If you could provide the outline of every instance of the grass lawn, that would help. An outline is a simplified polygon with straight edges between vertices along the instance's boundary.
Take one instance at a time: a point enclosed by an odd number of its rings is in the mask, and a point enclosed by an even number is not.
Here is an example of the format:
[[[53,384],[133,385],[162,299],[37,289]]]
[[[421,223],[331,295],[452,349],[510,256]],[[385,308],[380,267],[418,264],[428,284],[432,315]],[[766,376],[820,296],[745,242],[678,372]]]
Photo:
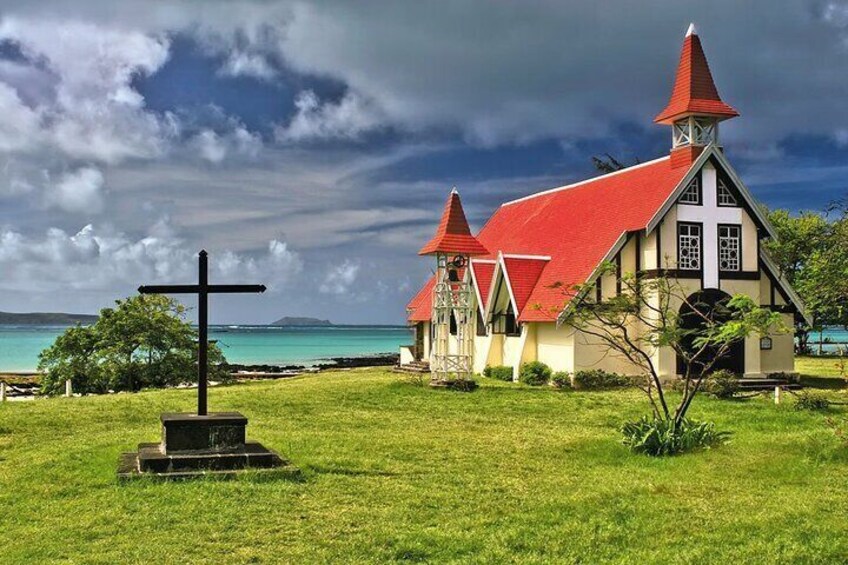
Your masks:
[[[250,418],[249,435],[284,454],[303,470],[302,480],[269,480],[249,475],[230,481],[201,480],[169,483],[144,479],[120,485],[114,476],[118,454],[159,436],[159,412],[193,410],[194,391],[176,390],[0,404],[0,560],[7,562],[175,563],[364,562],[402,561],[499,563],[606,562],[657,563],[844,562],[848,556],[848,451],[825,425],[825,414],[794,411],[789,401],[776,407],[769,397],[740,401],[697,400],[691,414],[733,432],[731,443],[711,451],[664,459],[632,455],[619,443],[618,425],[648,411],[639,391],[564,392],[482,380],[482,389],[468,395],[417,387],[388,371],[365,369],[211,389],[210,410],[240,410]],[[828,391],[833,398],[848,399],[843,391]],[[846,418],[844,406],[829,415]]]

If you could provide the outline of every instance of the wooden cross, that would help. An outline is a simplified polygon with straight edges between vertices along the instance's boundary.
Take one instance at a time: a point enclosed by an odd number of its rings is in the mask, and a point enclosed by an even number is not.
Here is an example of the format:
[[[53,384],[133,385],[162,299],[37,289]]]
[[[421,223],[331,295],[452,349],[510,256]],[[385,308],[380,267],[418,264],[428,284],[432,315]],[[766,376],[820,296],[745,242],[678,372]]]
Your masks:
[[[198,405],[197,414],[203,416],[207,415],[207,388],[208,317],[208,295],[218,293],[263,293],[267,288],[263,285],[208,285],[208,253],[202,249],[199,254],[199,264],[198,285],[142,285],[137,290],[142,294],[198,294]]]

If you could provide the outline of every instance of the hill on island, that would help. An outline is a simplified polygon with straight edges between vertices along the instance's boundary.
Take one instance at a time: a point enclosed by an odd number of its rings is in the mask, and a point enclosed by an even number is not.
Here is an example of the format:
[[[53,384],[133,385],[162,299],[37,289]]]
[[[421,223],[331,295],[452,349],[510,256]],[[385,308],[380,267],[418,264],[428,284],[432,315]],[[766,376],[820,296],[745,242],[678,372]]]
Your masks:
[[[334,324],[328,320],[324,320],[308,317],[284,317],[270,324],[272,326],[333,326]]]
[[[98,320],[98,315],[91,315],[60,313],[16,313],[0,312],[0,325],[46,325],[69,326],[79,323],[84,324],[93,324]]]

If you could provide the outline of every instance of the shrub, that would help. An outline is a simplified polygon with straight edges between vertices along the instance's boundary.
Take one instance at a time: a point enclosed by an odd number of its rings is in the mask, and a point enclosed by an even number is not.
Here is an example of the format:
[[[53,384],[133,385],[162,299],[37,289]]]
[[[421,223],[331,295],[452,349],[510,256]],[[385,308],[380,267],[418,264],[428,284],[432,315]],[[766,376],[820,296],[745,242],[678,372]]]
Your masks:
[[[521,365],[519,375],[519,381],[527,385],[536,386],[547,384],[551,378],[552,372],[551,368],[544,363],[537,361],[532,361]]]
[[[550,380],[553,385],[559,388],[571,388],[571,373],[561,371],[553,373],[553,374]]]
[[[797,410],[822,411],[826,410],[830,407],[830,402],[827,398],[820,394],[805,392],[797,395],[794,407]]]
[[[489,378],[510,382],[513,380],[513,371],[512,367],[504,366],[488,366],[483,370],[483,375]]]
[[[729,436],[728,432],[717,432],[712,422],[699,422],[685,419],[675,428],[674,424],[672,419],[657,419],[644,416],[637,421],[625,423],[620,430],[623,435],[623,442],[631,451],[652,456],[667,456],[702,449],[708,449],[726,442]]]
[[[731,371],[722,369],[711,373],[704,383],[704,391],[718,398],[725,399],[732,398],[739,390],[739,377]]]
[[[573,380],[573,386],[577,389],[601,389],[623,387],[630,385],[630,380],[625,376],[595,368],[594,370],[584,370],[575,372]]]

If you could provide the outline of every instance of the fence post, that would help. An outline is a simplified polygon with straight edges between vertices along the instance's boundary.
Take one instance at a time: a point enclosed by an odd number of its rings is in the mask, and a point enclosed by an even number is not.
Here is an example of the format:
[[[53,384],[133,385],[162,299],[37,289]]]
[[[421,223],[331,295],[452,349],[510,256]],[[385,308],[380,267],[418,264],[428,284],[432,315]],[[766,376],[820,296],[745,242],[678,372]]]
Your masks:
[[[7,386],[5,382],[0,382],[0,402],[5,402],[7,398]]]
[[[774,393],[774,402],[776,405],[780,404],[781,388],[780,386],[775,386]]]
[[[67,379],[65,383],[65,396],[67,397],[71,397],[72,395],[72,383],[71,379]]]

